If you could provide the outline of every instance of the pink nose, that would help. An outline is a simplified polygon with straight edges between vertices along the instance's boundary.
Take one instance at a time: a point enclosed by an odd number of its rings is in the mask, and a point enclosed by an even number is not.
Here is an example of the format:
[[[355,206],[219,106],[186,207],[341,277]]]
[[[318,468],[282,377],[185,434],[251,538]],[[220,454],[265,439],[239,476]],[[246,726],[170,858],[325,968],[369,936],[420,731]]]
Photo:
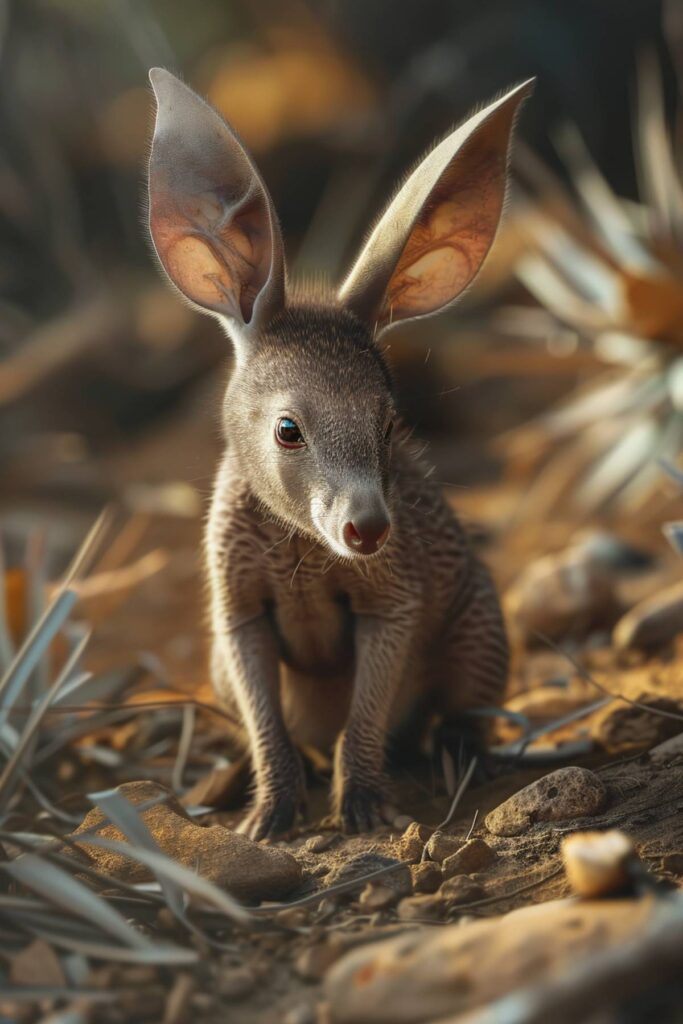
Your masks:
[[[354,552],[365,555],[374,554],[385,544],[390,531],[390,523],[383,517],[373,516],[358,516],[354,521],[345,523],[343,530],[343,538],[346,545]]]

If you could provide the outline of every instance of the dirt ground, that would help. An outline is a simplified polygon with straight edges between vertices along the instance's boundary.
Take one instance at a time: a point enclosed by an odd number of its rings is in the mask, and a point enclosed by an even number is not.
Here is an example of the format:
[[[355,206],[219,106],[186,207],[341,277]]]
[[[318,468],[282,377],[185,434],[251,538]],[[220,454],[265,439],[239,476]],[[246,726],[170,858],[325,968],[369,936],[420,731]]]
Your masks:
[[[638,735],[643,721],[653,726],[651,714],[628,724],[621,750],[585,743],[604,708],[554,730],[530,747],[531,763],[498,760],[489,779],[469,786],[444,832],[459,845],[469,838],[484,840],[493,853],[490,863],[468,874],[471,894],[446,903],[424,893],[424,908],[407,909],[403,899],[410,891],[409,863],[402,836],[410,820],[426,826],[425,837],[446,818],[452,798],[439,754],[393,768],[394,799],[401,818],[370,835],[345,837],[327,823],[330,766],[321,755],[310,764],[308,819],[279,847],[292,853],[302,868],[302,882],[286,901],[303,904],[264,919],[259,929],[237,929],[224,939],[225,950],[206,949],[197,968],[172,974],[166,969],[104,965],[98,969],[99,982],[120,992],[117,1002],[93,1011],[92,1021],[234,1022],[238,1024],[303,1023],[327,1020],[325,975],[346,953],[379,939],[423,929],[434,932],[453,922],[469,923],[571,895],[559,852],[564,835],[575,830],[618,828],[631,837],[646,872],[666,886],[679,886],[683,872],[683,757],[656,764],[646,750],[677,732],[677,724],[656,719],[653,733]],[[200,705],[183,785],[201,784],[226,752],[222,720],[210,710],[213,700],[206,664],[207,633],[201,559],[202,522],[219,441],[206,408],[212,398],[202,391],[182,416],[149,437],[134,452],[112,457],[91,469],[90,489],[93,506],[102,494],[138,506],[117,540],[118,551],[104,553],[101,571],[112,561],[134,565],[154,552],[160,553],[156,569],[137,583],[84,599],[81,612],[94,627],[87,666],[99,673],[140,661],[148,675],[133,702],[175,701],[189,696]],[[539,821],[519,836],[493,835],[485,824],[487,814],[529,783],[568,763],[591,768],[606,787],[607,799],[600,814],[565,821]],[[572,527],[559,524],[551,538],[538,529],[500,531],[514,497],[514,486],[504,482],[494,487],[453,490],[451,497],[484,539],[483,551],[504,589],[530,558],[562,546]],[[621,663],[603,630],[573,649],[613,693],[631,679],[633,693],[659,688],[678,707],[683,696],[682,649],[673,647]],[[550,678],[572,691],[577,707],[601,697],[557,648],[517,649],[510,689],[512,703]],[[146,727],[133,717],[116,729],[80,741],[112,747],[120,756],[115,783],[153,777],[167,784],[180,722],[176,719],[173,750],[145,760]],[[249,794],[243,782],[233,782],[219,797],[232,807],[203,817],[204,824],[237,825]],[[325,890],[399,861],[407,866],[378,880],[380,895],[364,884],[325,899]],[[61,796],[66,806],[82,807],[83,774],[72,774]],[[95,786],[112,779],[81,750],[80,757]],[[652,571],[649,586],[676,576],[674,559]],[[60,513],[75,537],[86,517],[80,502],[76,514]],[[642,521],[637,536],[650,540],[657,537],[656,524]],[[517,733],[505,720],[498,726],[498,740],[509,742]]]

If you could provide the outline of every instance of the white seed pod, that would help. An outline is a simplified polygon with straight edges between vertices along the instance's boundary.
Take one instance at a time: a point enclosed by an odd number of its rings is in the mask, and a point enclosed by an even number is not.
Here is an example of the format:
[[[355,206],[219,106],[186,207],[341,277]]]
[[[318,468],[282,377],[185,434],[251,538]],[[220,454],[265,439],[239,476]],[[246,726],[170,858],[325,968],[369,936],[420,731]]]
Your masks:
[[[617,830],[603,832],[579,832],[566,837],[562,844],[562,853],[566,874],[572,888],[577,895],[588,898],[604,896],[624,888],[628,882],[628,866],[636,857],[635,850],[632,842],[624,833]]]

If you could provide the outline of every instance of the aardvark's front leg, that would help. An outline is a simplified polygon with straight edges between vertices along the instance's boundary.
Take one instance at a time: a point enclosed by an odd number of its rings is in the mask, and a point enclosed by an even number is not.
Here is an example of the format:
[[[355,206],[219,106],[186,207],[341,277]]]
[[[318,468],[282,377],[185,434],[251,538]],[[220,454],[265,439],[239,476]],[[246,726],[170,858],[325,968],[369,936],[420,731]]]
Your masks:
[[[356,650],[356,672],[349,718],[336,747],[334,787],[334,811],[344,830],[350,832],[369,830],[391,820],[392,810],[388,801],[384,765],[387,723],[405,664],[413,625],[411,609],[406,609],[405,614],[388,620],[372,616],[359,616],[356,620],[355,642]]]
[[[249,747],[255,779],[255,802],[239,829],[255,840],[283,833],[292,827],[305,799],[305,792],[302,766],[285,727],[280,701],[279,686],[279,663],[276,639],[270,621],[263,616],[221,633],[216,641],[225,667],[225,672],[249,738]]]

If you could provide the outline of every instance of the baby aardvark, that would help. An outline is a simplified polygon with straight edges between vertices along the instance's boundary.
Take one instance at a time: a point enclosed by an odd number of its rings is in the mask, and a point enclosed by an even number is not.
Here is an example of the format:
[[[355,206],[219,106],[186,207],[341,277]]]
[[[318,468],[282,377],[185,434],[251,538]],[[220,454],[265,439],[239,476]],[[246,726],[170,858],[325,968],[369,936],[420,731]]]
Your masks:
[[[412,454],[405,430],[397,422],[391,378],[377,340],[395,323],[430,314],[451,304],[473,281],[493,241],[504,202],[513,121],[532,83],[518,86],[479,111],[430,151],[390,202],[337,293],[287,287],[282,237],[268,191],[238,137],[211,107],[166,70],[150,72],[158,107],[149,171],[150,232],[160,260],[171,281],[188,300],[220,319],[233,343],[235,359],[222,410],[226,450],[217,476],[206,538],[213,636],[212,673],[217,694],[241,724],[255,773],[255,800],[241,828],[257,840],[290,830],[305,800],[304,778],[295,743],[336,750],[332,808],[346,831],[368,830],[387,818],[389,807],[384,761],[388,734],[417,725],[417,717],[431,712],[451,721],[465,710],[499,701],[507,676],[507,644],[495,589],[438,488]]]

